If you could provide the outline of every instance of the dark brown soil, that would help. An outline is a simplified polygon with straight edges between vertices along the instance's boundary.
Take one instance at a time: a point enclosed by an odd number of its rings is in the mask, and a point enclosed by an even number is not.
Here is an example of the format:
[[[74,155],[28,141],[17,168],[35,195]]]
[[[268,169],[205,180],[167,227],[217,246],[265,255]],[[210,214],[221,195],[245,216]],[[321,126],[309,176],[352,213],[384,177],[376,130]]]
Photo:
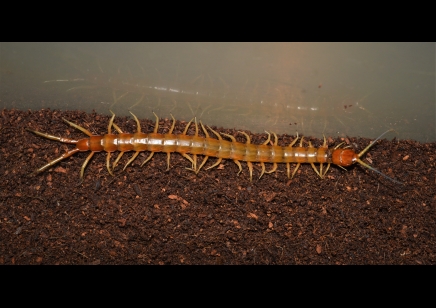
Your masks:
[[[84,181],[80,184],[79,171],[88,153],[78,153],[36,176],[29,177],[30,173],[73,147],[43,138],[26,131],[26,127],[56,135],[72,138],[83,138],[84,134],[61,121],[63,117],[86,128],[97,135],[107,132],[108,116],[75,111],[67,112],[46,110],[34,111],[2,110],[0,120],[0,173],[3,177],[0,186],[0,264],[436,264],[436,144],[407,140],[379,141],[366,156],[375,168],[405,184],[398,185],[360,166],[351,166],[346,172],[334,165],[322,181],[309,165],[302,165],[292,181],[287,178],[285,165],[280,165],[278,171],[258,179],[260,167],[255,163],[254,180],[250,183],[246,164],[242,162],[244,171],[238,176],[238,167],[231,161],[225,161],[219,167],[206,171],[204,167],[198,175],[186,169],[191,164],[179,154],[172,154],[170,171],[166,171],[166,154],[157,153],[145,166],[139,167],[148,154],[143,152],[123,173],[122,167],[132,155],[125,154],[115,172],[115,177],[110,176],[105,166],[106,153],[96,153],[85,171]],[[329,139],[329,146],[345,142],[362,150],[372,140],[360,138]],[[117,118],[116,123],[128,133],[137,130],[132,118]],[[235,135],[240,142],[246,139],[235,130],[217,128],[221,132]],[[154,123],[144,119],[141,131],[151,131]],[[171,121],[160,120],[160,132],[168,130]],[[266,139],[264,135],[251,135],[253,143],[261,143]],[[177,122],[175,133],[182,133],[185,123]],[[289,144],[289,136],[280,136],[281,145]],[[318,139],[310,139],[318,147],[322,142]],[[215,162],[211,157],[206,166]]]

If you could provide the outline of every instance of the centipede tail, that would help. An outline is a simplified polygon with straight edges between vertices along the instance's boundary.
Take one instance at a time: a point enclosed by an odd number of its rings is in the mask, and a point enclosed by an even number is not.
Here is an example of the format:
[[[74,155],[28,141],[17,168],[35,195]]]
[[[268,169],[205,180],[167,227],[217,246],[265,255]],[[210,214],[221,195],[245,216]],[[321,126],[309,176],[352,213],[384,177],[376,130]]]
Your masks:
[[[299,146],[294,147],[299,138],[298,133],[296,138],[286,147],[278,146],[278,136],[274,133],[266,132],[268,136],[266,141],[260,145],[252,144],[250,137],[247,133],[239,131],[246,139],[245,143],[237,142],[235,137],[231,135],[217,132],[207,125],[206,128],[200,120],[200,125],[205,137],[199,136],[199,127],[196,117],[188,122],[182,134],[173,134],[176,120],[171,114],[172,124],[168,132],[164,134],[158,133],[159,125],[159,117],[154,113],[156,122],[152,133],[142,133],[139,119],[131,112],[137,127],[136,134],[125,133],[114,123],[115,115],[111,110],[112,116],[109,121],[107,135],[93,135],[83,127],[63,119],[67,123],[85,134],[89,137],[78,140],[55,136],[30,129],[26,129],[39,136],[64,143],[75,144],[75,148],[67,152],[36,170],[33,174],[42,172],[64,159],[73,155],[78,152],[91,151],[81,168],[80,178],[83,179],[85,168],[95,153],[103,151],[107,153],[106,166],[109,174],[114,175],[113,171],[125,152],[134,151],[133,155],[124,166],[123,171],[135,160],[140,153],[146,151],[150,152],[149,156],[142,162],[141,167],[149,161],[157,151],[167,153],[167,170],[170,170],[170,155],[175,152],[179,153],[191,163],[191,167],[187,169],[197,173],[201,170],[211,156],[218,160],[210,166],[206,170],[216,167],[225,159],[233,160],[239,169],[238,175],[243,171],[241,161],[246,161],[249,172],[250,182],[253,176],[253,163],[259,163],[261,167],[259,179],[266,173],[272,173],[276,171],[279,163],[286,163],[287,173],[288,178],[293,178],[302,163],[309,163],[318,176],[323,179],[327,173],[332,163],[342,168],[357,163],[381,175],[397,184],[402,183],[389,177],[359,159],[384,135],[392,130],[385,132],[358,154],[348,147],[341,148],[342,143],[329,150],[325,136],[322,147],[315,148],[309,140],[307,148],[303,146],[304,137],[301,137]],[[188,129],[194,121],[195,131],[194,137],[187,135]],[[111,152],[120,152],[111,167],[110,164]],[[272,170],[266,170],[265,163],[273,163]],[[197,165],[198,154],[204,157],[201,163]],[[292,173],[290,167],[291,162],[297,164]],[[208,130],[214,134],[217,139],[210,137]],[[116,130],[118,134],[112,134],[112,127]],[[320,164],[319,171],[315,165]],[[222,136],[231,140],[224,140]],[[270,140],[273,135],[274,141]],[[326,163],[327,167],[323,168]]]

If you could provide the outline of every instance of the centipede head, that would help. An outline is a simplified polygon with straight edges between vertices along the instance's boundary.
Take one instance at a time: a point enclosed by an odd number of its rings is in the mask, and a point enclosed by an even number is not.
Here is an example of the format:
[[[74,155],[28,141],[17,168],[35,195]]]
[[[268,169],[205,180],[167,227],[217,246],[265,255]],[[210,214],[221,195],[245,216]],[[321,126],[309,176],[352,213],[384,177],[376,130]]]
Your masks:
[[[356,154],[354,150],[352,149],[347,148],[343,148],[341,149],[337,149],[333,150],[332,155],[332,162],[337,165],[342,167],[346,167],[350,166],[355,163],[359,160],[359,154]]]
[[[352,149],[348,148],[337,149],[333,150],[332,157],[332,162],[337,165],[342,167],[346,167],[351,165],[357,163],[373,171],[394,182],[398,184],[404,184],[400,182],[391,178],[369,165],[363,162],[360,158],[362,156],[383,136],[387,133],[394,130],[390,129],[382,134],[371,143],[363,150],[358,154]]]

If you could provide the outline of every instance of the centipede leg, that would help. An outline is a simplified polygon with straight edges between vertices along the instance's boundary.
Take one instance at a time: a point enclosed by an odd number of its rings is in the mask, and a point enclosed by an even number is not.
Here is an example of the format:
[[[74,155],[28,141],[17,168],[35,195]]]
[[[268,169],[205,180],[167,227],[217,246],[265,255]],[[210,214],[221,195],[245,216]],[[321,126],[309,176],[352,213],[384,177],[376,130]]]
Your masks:
[[[278,167],[278,164],[277,163],[273,163],[273,167],[270,171],[266,171],[264,172],[269,174],[272,173],[276,171]]]
[[[261,175],[260,173],[259,179],[262,177],[265,172],[266,168],[265,170],[265,164],[262,162],[260,163],[262,168]]]
[[[270,142],[271,138],[270,139],[271,134],[269,132],[265,131],[265,132],[268,136],[267,140],[262,144],[265,145],[266,145]]]
[[[154,129],[154,133],[157,133],[158,130],[159,120],[158,116],[153,112],[156,118],[155,128]],[[147,158],[141,165],[141,167],[149,161],[153,156],[155,152],[151,152],[149,156]],[[134,158],[133,156],[130,162],[130,159],[128,163],[127,165],[126,163],[126,168],[128,164],[137,156],[135,152]],[[138,127],[139,130],[140,128],[139,121],[137,121]]]
[[[171,116],[173,120],[172,125],[168,133],[168,134],[172,134],[172,133],[174,129],[176,120],[175,119],[171,113]]]
[[[236,174],[239,175],[242,171],[242,167],[239,161],[237,160],[232,160],[234,161],[237,166],[238,164],[239,170],[240,171]]]
[[[182,135],[186,135],[186,134],[188,130],[190,125],[194,119],[194,118],[190,120],[186,126],[184,131],[183,131]]]
[[[193,154],[193,158],[189,157],[187,154],[183,154],[184,157],[191,161],[192,165],[192,168],[185,168],[188,170],[194,171],[197,175],[201,168],[204,164],[205,164],[208,158],[208,156],[205,157],[203,161],[200,165],[198,169],[197,168],[197,154]],[[195,137],[198,137],[198,124],[196,118],[197,117],[194,118],[195,124]],[[187,131],[189,126],[192,121],[193,120],[191,120],[186,127],[184,133],[182,134],[186,134]]]
[[[221,163],[222,159],[223,158],[218,158],[217,162],[215,163],[211,166],[205,169],[208,170],[214,167],[219,165]],[[210,130],[217,136],[218,140],[222,140],[222,138],[220,134],[208,126],[206,127],[210,129],[208,130]],[[209,137],[209,135],[207,134],[205,135]]]
[[[196,172],[197,174],[207,161],[209,157],[210,156],[205,156],[202,162],[198,168]],[[206,138],[210,138],[210,137],[207,131],[201,121],[200,120],[200,124],[204,133],[205,133]]]
[[[247,161],[247,165],[249,169],[250,177],[250,183],[252,180],[253,166],[251,162]],[[251,140],[248,134],[244,132],[240,131],[238,132],[244,135],[245,135],[246,139],[246,144],[250,144],[251,142]],[[265,167],[263,163],[261,163],[262,167],[262,172],[259,178],[259,180],[265,171]],[[234,138],[232,140],[236,141]]]
[[[186,158],[191,162],[192,166],[192,168],[186,168],[187,170],[191,170],[195,171],[196,163],[190,156],[185,153],[182,153],[182,156]]]
[[[83,180],[84,172],[85,169],[88,163],[93,156],[95,152],[91,152],[86,159],[81,168],[80,176],[81,180]]]
[[[253,166],[251,162],[247,161],[247,165],[249,170],[250,178],[250,182],[252,182],[252,180]],[[239,174],[242,170],[238,173]]]
[[[169,171],[170,169],[170,157],[171,153],[169,152],[167,152],[167,167],[166,171]]]
[[[262,177],[265,172],[266,168],[265,170],[265,166],[263,162],[261,162],[261,165],[262,169],[261,173],[259,177],[259,179]],[[266,131],[264,132],[267,133],[268,137],[266,141],[262,144],[264,145],[267,145],[270,141],[270,133]]]
[[[138,155],[139,155],[140,151],[136,151],[138,152],[135,152],[131,159],[126,163],[123,169],[123,172],[129,164],[135,160]]]
[[[207,161],[209,157],[210,156],[205,156],[196,173],[198,173],[200,170],[204,165]]]
[[[81,150],[77,149],[78,148],[74,149],[65,153],[59,157],[51,161],[45,165],[34,171],[31,175],[32,176],[45,170],[49,168],[57,163],[62,160],[71,156]]]
[[[222,159],[223,158],[219,158],[213,165],[205,169],[206,170],[208,170],[217,166],[221,163]]]
[[[313,164],[315,163],[310,163],[315,172],[316,172],[321,179],[323,178],[322,171],[322,166],[321,164],[320,169],[321,173],[317,170],[315,165]],[[313,146],[309,140],[309,148],[313,148]]]
[[[193,160],[195,163],[192,170],[193,171],[196,173],[197,173],[197,163],[196,165],[197,161],[197,154],[193,154]]]
[[[236,174],[239,175],[242,171],[242,167],[239,161],[235,159],[233,160],[235,163],[236,164],[237,164],[239,168],[239,172]],[[225,136],[229,138],[234,142],[236,142],[236,140],[234,136],[223,133],[221,133]],[[248,142],[250,142],[249,136],[248,138]],[[244,134],[247,136],[248,136],[245,132]]]
[[[176,120],[175,119],[171,113],[172,121],[173,119],[171,127],[168,133],[168,134],[172,134],[172,133],[174,129]],[[170,158],[171,152],[167,152],[167,168],[166,170],[167,172],[170,168]]]
[[[106,163],[107,169],[110,175],[114,176],[114,175],[110,168],[110,160],[111,152],[108,152],[107,155]]]
[[[292,174],[291,178],[293,178],[299,167],[300,167],[301,163],[297,163],[297,165]],[[303,142],[304,138],[303,136],[300,140],[300,147],[303,147]],[[297,139],[295,139],[290,145],[291,147],[294,143],[295,145],[296,140],[298,140],[298,133],[297,135]]]
[[[197,158],[197,154],[193,154],[193,159],[194,163],[193,170],[197,175],[198,171],[196,166]],[[193,136],[198,137],[198,125],[196,117],[194,118],[195,120],[195,135]]]
[[[287,169],[287,175],[289,179],[290,177],[290,163],[286,163]]]
[[[114,127],[117,131],[121,129],[115,124],[114,123],[115,113],[110,110],[111,114],[112,112],[112,116],[111,118],[108,125],[108,134],[111,134],[111,129],[113,125]]]
[[[273,167],[270,171],[266,171],[264,172],[269,174],[272,173],[276,171],[278,167],[277,163],[273,163]],[[276,134],[273,131],[272,135],[273,134],[275,139],[273,145],[276,146],[277,146],[278,142],[278,138]],[[270,139],[269,135],[268,138],[269,139]]]
[[[116,124],[114,122],[115,115],[110,109],[110,111],[112,114],[113,115],[110,121],[108,129],[108,134],[111,134],[111,127],[113,126],[118,133],[123,133],[123,132],[120,127]],[[120,152],[113,164],[112,167],[112,169],[113,171],[121,158],[123,156],[124,152]]]
[[[123,132],[117,124],[114,123],[112,124],[115,129],[116,129],[118,133],[123,133]]]
[[[330,163],[327,164],[327,167],[324,173],[322,173],[323,164],[321,162],[320,171],[320,172],[322,175],[324,177],[328,171],[330,167]],[[327,141],[326,140],[325,135],[323,135],[324,139],[323,145],[322,147],[326,149],[328,149]]]
[[[325,175],[328,171],[330,167],[330,163],[328,163],[327,167],[324,173],[324,177]]]
[[[300,163],[298,163],[293,173],[292,174],[292,178],[290,175],[290,163],[287,163],[287,175],[289,179],[293,178],[300,165]],[[288,146],[288,147],[292,147],[297,141],[299,137],[297,131],[297,136]]]
[[[302,163],[297,163],[297,165],[292,174],[291,179],[293,178],[296,173],[298,169],[301,164]]]
[[[141,164],[141,167],[145,164],[153,157],[154,153],[155,152],[151,152],[147,159]]]
[[[196,164],[192,158],[188,155],[185,153],[181,153],[183,157],[187,158],[187,159],[191,162],[192,166],[191,168],[186,168],[187,170],[191,170],[195,172]],[[194,119],[191,119],[186,126],[184,131],[183,131],[182,135],[186,135],[186,134],[188,130],[190,125]],[[196,158],[195,156],[195,160],[196,162]]]
[[[139,121],[137,117],[130,111],[129,111],[135,120],[137,125],[137,132],[140,133],[141,131],[141,126]]]
[[[115,126],[114,127],[117,131],[121,131],[122,132],[120,128],[115,124],[114,123],[115,113],[110,110],[111,114],[112,112],[112,116],[111,118],[108,125],[108,134],[112,134],[111,133],[112,126]],[[107,169],[110,175],[114,176],[114,175],[110,168],[110,152],[108,152],[107,155],[106,163]]]
[[[139,155],[140,151],[136,151],[132,157],[125,165],[123,169],[123,171],[125,170],[127,166],[135,160],[138,155]],[[141,126],[139,121],[137,117],[130,111],[129,111],[135,120],[137,125],[137,132],[140,133],[141,133]],[[121,157],[124,152],[121,152],[119,156],[120,157],[117,157],[116,163],[118,163],[118,161]],[[115,168],[115,164],[116,166],[115,162],[113,168]]]
[[[198,173],[202,167],[203,167],[207,160],[208,160],[209,156],[205,156],[202,162],[198,168],[196,172],[198,175]]]
[[[319,175],[317,176],[320,176],[321,180],[323,177],[322,176],[316,168],[317,167],[313,164],[315,163],[310,163],[315,172]]]
[[[93,136],[91,135],[93,134],[86,129],[74,123],[70,122],[64,118],[62,119],[71,126],[77,129],[78,129],[84,133],[89,136]],[[60,140],[58,141],[64,142],[66,141],[62,141]],[[60,138],[63,139],[67,139],[65,138]],[[51,139],[53,138],[48,138],[50,139]],[[52,139],[55,140],[57,139]],[[45,137],[47,138],[49,137]]]
[[[159,122],[159,118],[156,113],[153,112],[154,116],[155,114],[156,120],[155,127],[153,132],[156,134],[158,131]]]
[[[113,164],[112,167],[113,171],[121,158],[123,156],[124,152],[120,152]]]

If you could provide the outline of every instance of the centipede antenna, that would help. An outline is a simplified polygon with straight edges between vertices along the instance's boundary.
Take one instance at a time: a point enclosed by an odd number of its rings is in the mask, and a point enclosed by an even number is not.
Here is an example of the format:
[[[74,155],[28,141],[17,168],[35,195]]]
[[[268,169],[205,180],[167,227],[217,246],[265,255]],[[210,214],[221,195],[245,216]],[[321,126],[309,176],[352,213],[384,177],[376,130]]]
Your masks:
[[[369,165],[365,163],[359,159],[356,159],[356,163],[357,162],[363,166],[375,172],[392,181],[395,183],[402,185],[404,185],[403,183],[396,180],[386,175]]]
[[[378,137],[363,150],[362,150],[358,155],[359,158],[369,150],[377,141],[387,133],[395,130],[391,129],[389,129]]]
[[[375,172],[392,181],[395,183],[403,185],[403,183],[393,179],[386,175],[369,165],[360,160],[359,158],[367,152],[377,141],[387,133],[393,131],[394,131],[394,129],[390,129],[388,130],[382,134],[371,143],[363,150],[356,156],[360,157],[355,160],[355,161],[361,165]]]
[[[70,138],[59,137],[44,133],[27,128],[26,129],[26,130],[31,132],[42,137],[52,140],[58,141],[63,143],[76,144],[78,143],[78,140],[68,139]],[[92,136],[92,135],[93,134],[89,135]]]

